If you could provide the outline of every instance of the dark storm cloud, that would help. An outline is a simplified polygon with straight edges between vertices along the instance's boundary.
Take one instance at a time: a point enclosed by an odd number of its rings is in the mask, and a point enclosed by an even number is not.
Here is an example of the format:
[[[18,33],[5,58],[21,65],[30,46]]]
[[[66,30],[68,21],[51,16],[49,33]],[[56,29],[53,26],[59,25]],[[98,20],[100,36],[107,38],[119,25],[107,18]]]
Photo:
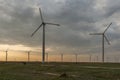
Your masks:
[[[99,9],[95,9],[96,4],[100,4],[96,2],[98,0],[1,0],[0,3],[0,15],[1,13],[0,20],[0,43],[3,44],[9,44],[14,45],[21,44],[30,47],[37,47],[42,45],[42,28],[37,32],[33,38],[30,37],[31,33],[41,24],[38,7],[42,7],[42,11],[45,21],[50,22],[58,23],[62,25],[59,27],[50,26],[46,26],[46,45],[47,47],[51,47],[53,49],[58,48],[56,47],[61,48],[60,50],[71,52],[73,47],[75,50],[87,51],[87,49],[92,49],[88,51],[94,52],[94,47],[95,46],[100,44],[100,40],[98,40],[102,38],[96,38],[96,36],[93,37],[88,34],[91,32],[100,32],[103,27],[97,26],[95,25],[106,23],[104,22],[109,23],[108,22],[104,20],[108,20],[113,19],[115,13],[119,12],[119,7],[118,3],[120,3],[119,0],[115,2],[112,1],[114,0],[107,0],[106,5],[107,6],[103,9],[104,13],[103,12],[99,12]],[[114,33],[110,35],[115,35],[113,38],[113,41],[120,38],[119,35],[116,35],[120,33]],[[111,29],[115,30],[114,28]],[[115,21],[114,24],[116,24]],[[99,48],[97,47],[95,47],[95,48]]]
[[[94,6],[94,1],[86,0],[73,0],[75,1],[71,0],[66,0],[65,6],[64,4],[62,8],[61,7],[61,11],[59,17],[59,18],[64,20],[65,21],[66,20],[72,23],[77,23],[81,21],[90,22],[94,22],[93,16],[96,16],[91,13],[94,13],[93,4]],[[67,18],[65,20],[63,19],[64,17],[65,15]]]

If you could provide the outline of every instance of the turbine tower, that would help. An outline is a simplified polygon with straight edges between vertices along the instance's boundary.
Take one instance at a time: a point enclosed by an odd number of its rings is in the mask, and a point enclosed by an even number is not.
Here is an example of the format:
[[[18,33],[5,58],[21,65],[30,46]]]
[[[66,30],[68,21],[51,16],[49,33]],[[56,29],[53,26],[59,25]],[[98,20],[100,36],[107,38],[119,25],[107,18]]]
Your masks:
[[[31,51],[26,52],[28,53],[28,63],[30,60],[30,55]]]
[[[61,54],[61,62],[63,62],[63,54]]]
[[[100,61],[98,60],[99,58],[97,55],[96,58],[96,62]]]
[[[48,63],[48,53],[46,53],[46,60]]]
[[[90,53],[89,58],[89,62],[92,62],[92,55]]]
[[[42,50],[42,63],[46,62],[45,61],[45,26],[48,25],[54,25],[59,26],[61,25],[57,24],[45,22],[44,21],[42,14],[42,12],[40,8],[39,9],[39,10],[41,18],[42,23],[40,25],[32,34],[31,37],[43,26],[43,37]]]
[[[108,26],[103,33],[90,33],[90,35],[101,35],[102,37],[102,62],[104,62],[104,38],[106,40],[109,45],[110,45],[110,43],[108,39],[105,34],[109,27],[111,26],[112,22],[108,25]]]
[[[78,54],[75,54],[75,58],[77,64],[78,61]]]
[[[5,53],[6,51],[6,63],[8,60],[8,49],[6,49]]]

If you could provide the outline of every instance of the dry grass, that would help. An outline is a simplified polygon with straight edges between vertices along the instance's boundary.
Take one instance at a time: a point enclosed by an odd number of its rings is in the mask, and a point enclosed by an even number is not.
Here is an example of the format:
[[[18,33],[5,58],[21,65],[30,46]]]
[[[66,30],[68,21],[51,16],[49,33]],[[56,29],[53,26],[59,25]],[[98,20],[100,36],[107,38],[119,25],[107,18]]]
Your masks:
[[[0,80],[120,80],[120,64],[116,63],[117,64],[111,63],[103,63],[105,64],[99,63],[77,63],[79,64],[71,63],[52,63],[46,64],[48,63],[43,64],[39,63],[29,63],[25,64],[21,63],[0,63]],[[59,76],[64,73],[65,73],[67,74],[67,76],[61,77]]]

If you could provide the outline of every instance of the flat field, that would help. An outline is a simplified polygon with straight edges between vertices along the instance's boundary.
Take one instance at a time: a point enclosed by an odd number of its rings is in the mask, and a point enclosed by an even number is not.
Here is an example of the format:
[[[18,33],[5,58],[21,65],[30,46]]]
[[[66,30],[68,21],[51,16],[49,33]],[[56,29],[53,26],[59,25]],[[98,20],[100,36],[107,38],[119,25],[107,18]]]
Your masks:
[[[44,63],[44,64],[36,62],[31,63],[19,62],[11,62],[5,63],[1,62],[0,65],[0,80],[120,80],[120,64],[118,63],[87,63],[56,63]]]

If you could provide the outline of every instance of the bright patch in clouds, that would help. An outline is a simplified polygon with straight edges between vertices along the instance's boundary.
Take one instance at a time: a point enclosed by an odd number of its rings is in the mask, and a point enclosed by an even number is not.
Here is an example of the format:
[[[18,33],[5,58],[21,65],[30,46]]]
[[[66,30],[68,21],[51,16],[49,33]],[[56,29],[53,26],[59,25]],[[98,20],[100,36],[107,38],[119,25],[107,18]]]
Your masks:
[[[94,8],[99,11],[103,11],[107,6],[107,0],[95,0],[95,4]]]
[[[5,44],[2,45],[1,43],[0,47],[1,49],[0,50],[7,50],[5,49],[14,50],[19,50],[28,51],[32,49],[30,47],[26,47],[23,45],[11,45],[7,44],[9,45],[3,45]]]

